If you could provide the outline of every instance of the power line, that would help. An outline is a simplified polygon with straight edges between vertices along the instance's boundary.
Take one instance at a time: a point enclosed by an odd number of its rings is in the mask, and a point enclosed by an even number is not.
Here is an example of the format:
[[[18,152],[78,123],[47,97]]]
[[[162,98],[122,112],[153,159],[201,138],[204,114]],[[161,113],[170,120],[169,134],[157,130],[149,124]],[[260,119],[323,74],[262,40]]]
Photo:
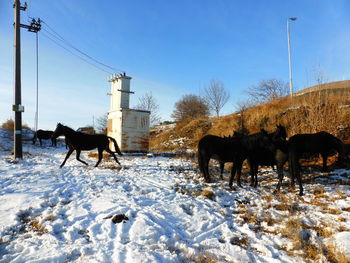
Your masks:
[[[106,70],[101,67],[97,66],[97,65],[92,63],[86,59],[73,52],[61,44],[57,42],[57,41],[50,37],[44,32],[42,32],[43,36],[47,38],[53,42],[57,45],[64,49],[71,54],[77,57],[87,63],[94,67],[111,75],[114,73],[110,71],[108,71]]]
[[[119,72],[121,73],[125,71],[118,69],[117,69],[108,65],[107,65],[92,57],[86,53],[77,48],[68,41],[58,33],[44,21],[42,21],[47,27],[47,28],[53,32],[53,33],[50,32],[44,28],[43,29],[44,31],[48,33],[55,38],[76,51],[89,59],[100,65],[104,67],[112,70],[115,72]]]

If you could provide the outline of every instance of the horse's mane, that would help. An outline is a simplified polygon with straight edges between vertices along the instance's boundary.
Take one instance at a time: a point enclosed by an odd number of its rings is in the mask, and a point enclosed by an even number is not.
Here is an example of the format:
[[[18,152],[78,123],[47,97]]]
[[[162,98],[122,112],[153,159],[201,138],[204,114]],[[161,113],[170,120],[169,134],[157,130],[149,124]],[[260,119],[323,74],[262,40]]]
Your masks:
[[[57,126],[61,126],[65,131],[72,133],[73,132],[77,132],[75,130],[71,128],[60,123],[58,123]]]

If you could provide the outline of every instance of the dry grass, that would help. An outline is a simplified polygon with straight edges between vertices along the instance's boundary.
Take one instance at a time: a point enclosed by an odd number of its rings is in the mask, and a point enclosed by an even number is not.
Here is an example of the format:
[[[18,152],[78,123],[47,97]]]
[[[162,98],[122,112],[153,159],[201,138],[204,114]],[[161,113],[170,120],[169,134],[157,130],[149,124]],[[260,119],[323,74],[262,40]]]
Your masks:
[[[53,214],[51,214],[47,217],[46,218],[47,221],[51,221],[51,222],[55,220],[55,218]]]
[[[215,193],[210,189],[204,189],[200,195],[207,198],[211,200],[214,200],[215,196]]]
[[[280,220],[278,220],[274,219],[269,213],[267,214],[266,214],[262,216],[259,218],[260,222],[266,222],[267,226],[271,226],[269,227],[276,225],[274,224],[280,223]]]
[[[242,214],[239,216],[245,223],[250,224],[256,224],[258,222],[258,218],[257,213],[251,210],[247,210],[244,214]]]
[[[339,215],[343,212],[339,209],[331,208],[325,208],[322,210],[320,211],[325,214]]]
[[[342,208],[342,211],[349,212],[350,212],[350,207],[345,207],[347,208]]]
[[[4,122],[1,126],[1,128],[6,130],[13,131],[14,129],[14,121],[12,119],[8,119],[8,120]],[[25,129],[30,129],[28,125],[26,124],[22,124],[22,128]]]
[[[243,248],[248,248],[249,244],[249,240],[247,236],[235,236],[230,239],[230,243],[233,245],[239,246]]]
[[[338,232],[350,231],[348,230],[350,229],[344,226],[339,226],[341,227],[338,227],[337,231],[338,229]]]
[[[96,152],[89,152],[88,155],[88,157],[98,159],[98,153]],[[107,153],[103,153],[103,159],[105,160],[110,158],[111,156],[111,155]]]
[[[302,224],[302,228],[305,229],[310,229],[315,231],[319,237],[327,238],[331,236],[335,233],[335,230],[332,228],[328,226],[328,227],[324,224],[320,226],[313,226],[305,224]]]
[[[320,198],[327,197],[327,195],[325,195],[325,191],[326,192],[324,188],[317,187],[317,189],[316,187],[313,191],[314,196],[315,194],[315,198]]]
[[[342,251],[337,247],[333,244],[327,244],[324,249],[326,258],[327,258],[328,262],[337,263],[347,263],[349,262],[344,252]]]
[[[341,222],[346,222],[347,220],[347,218],[343,217],[338,217],[338,221]]]
[[[35,220],[29,223],[30,226],[33,231],[40,235],[47,233],[48,233],[48,230],[38,221]]]
[[[219,262],[213,255],[209,254],[205,254],[203,255],[199,255],[194,258],[191,262],[196,263],[217,263]]]

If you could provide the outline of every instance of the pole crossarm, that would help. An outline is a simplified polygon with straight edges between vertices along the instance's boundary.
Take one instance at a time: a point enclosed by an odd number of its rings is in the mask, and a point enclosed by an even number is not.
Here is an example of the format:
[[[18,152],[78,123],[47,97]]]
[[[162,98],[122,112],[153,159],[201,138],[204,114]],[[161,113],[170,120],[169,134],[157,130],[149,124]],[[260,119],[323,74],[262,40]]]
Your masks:
[[[30,32],[32,32],[36,33],[41,30],[41,21],[39,17],[38,20],[37,20],[33,18],[30,25],[20,24],[20,27],[25,28]]]

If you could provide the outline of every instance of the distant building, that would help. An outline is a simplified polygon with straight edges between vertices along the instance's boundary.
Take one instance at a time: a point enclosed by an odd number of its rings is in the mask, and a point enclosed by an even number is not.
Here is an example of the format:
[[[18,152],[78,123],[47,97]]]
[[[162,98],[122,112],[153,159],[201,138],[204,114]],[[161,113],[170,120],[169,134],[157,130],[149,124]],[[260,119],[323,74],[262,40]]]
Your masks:
[[[148,152],[149,148],[150,122],[150,111],[130,109],[129,107],[130,95],[135,92],[130,91],[130,83],[131,77],[125,75],[125,72],[124,74],[111,77],[108,82],[111,82],[111,92],[110,109],[108,113],[108,120],[107,135],[115,138],[122,152]],[[115,148],[111,143],[111,149]]]
[[[85,127],[81,127],[77,129],[78,132],[82,132],[88,134],[92,134],[90,135],[96,134],[96,133],[93,127],[91,126],[87,126]]]

